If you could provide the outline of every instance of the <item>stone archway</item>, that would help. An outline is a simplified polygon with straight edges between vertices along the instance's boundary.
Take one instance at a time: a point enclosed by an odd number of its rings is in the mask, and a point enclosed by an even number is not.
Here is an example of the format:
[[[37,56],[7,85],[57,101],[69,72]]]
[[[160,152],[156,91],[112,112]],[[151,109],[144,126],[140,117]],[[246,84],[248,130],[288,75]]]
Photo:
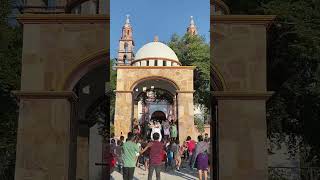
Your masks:
[[[44,14],[38,15],[24,14],[18,17],[19,22],[23,24],[24,44],[22,54],[22,59],[21,90],[14,93],[20,98],[19,109],[19,126],[17,138],[16,167],[15,179],[31,179],[35,180],[50,179],[75,179],[77,175],[77,144],[77,140],[76,115],[76,106],[78,98],[72,90],[77,81],[88,71],[107,60],[98,62],[97,58],[101,55],[106,55],[106,49],[109,49],[109,16],[79,16],[64,14],[59,16]],[[35,30],[42,33],[34,34]],[[36,39],[28,38],[29,37],[37,37]],[[91,64],[87,68],[83,66]],[[73,33],[76,29],[77,33]]]
[[[214,99],[217,106],[216,140],[216,145],[214,153],[216,154],[217,171],[213,175],[217,175],[217,179],[233,179],[235,176],[237,180],[252,179],[267,180],[267,151],[266,142],[267,138],[266,115],[266,100],[273,94],[267,90],[266,83],[266,28],[274,16],[223,15],[216,16],[212,15],[210,25],[213,30],[211,40],[216,33],[224,36],[215,43],[211,41],[212,50],[211,55],[211,88]]]
[[[179,139],[185,139],[189,135],[193,135],[195,139],[194,114],[193,95],[194,91],[193,86],[193,75],[194,67],[190,66],[117,66],[117,82],[116,93],[115,116],[115,136],[118,137],[122,135],[125,136],[131,131],[130,123],[133,117],[134,108],[133,101],[134,87],[138,84],[144,81],[149,80],[155,80],[159,79],[165,81],[175,87],[174,93],[176,97],[177,115],[178,127],[185,130],[179,133]]]
[[[87,56],[83,58],[76,64],[72,67],[71,67],[69,71],[62,81],[61,85],[61,89],[64,90],[72,90],[76,83],[86,74],[91,70],[97,67],[105,65],[110,66],[110,61],[106,60],[109,59],[110,55],[107,49],[102,49]]]

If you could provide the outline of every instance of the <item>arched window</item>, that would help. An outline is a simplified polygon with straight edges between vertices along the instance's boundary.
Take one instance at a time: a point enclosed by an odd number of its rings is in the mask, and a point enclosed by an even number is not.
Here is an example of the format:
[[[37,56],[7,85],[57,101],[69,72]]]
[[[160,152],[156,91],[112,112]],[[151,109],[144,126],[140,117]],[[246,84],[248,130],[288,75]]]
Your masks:
[[[128,43],[126,41],[124,44],[124,50],[127,54],[128,50]]]

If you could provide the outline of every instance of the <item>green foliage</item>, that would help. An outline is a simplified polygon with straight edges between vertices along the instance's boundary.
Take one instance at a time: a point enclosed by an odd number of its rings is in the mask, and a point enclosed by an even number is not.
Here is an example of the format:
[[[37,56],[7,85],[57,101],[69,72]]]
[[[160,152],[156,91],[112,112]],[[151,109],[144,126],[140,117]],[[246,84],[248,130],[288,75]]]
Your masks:
[[[204,121],[197,116],[194,116],[194,119],[196,127],[199,133],[202,134],[205,132],[205,126]]]
[[[209,44],[205,42],[205,38],[200,36],[193,36],[186,34],[180,38],[177,34],[174,34],[168,44],[169,47],[172,48],[177,55],[182,65],[187,66],[196,66],[194,74],[194,88],[196,91],[194,95],[194,99],[196,104],[201,104],[206,107],[210,107],[210,48]]]
[[[116,64],[116,60],[114,59],[112,59],[110,65],[111,63],[110,70],[110,81],[107,94],[109,95],[110,99],[110,120],[112,123],[114,119],[115,107],[115,93],[116,87],[117,73],[115,68],[114,68]]]
[[[15,158],[16,138],[16,134],[18,114],[17,111],[18,109],[17,104],[15,99],[10,91],[19,89],[20,83],[20,75],[22,40],[22,33],[21,28],[17,27],[10,27],[7,23],[7,18],[11,10],[11,1],[5,0],[0,2],[0,13],[1,17],[0,22],[0,103],[0,158],[0,179],[13,179],[14,177]]]

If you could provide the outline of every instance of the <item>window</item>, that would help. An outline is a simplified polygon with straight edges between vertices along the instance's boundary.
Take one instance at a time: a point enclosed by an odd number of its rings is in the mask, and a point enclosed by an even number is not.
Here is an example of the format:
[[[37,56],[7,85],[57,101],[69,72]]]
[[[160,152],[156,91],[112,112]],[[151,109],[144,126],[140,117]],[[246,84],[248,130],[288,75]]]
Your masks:
[[[128,43],[126,41],[124,44],[124,49],[127,54],[128,51]]]
[[[158,66],[158,61],[156,60],[155,59],[154,66]]]
[[[146,61],[146,66],[149,66],[149,61]]]
[[[167,62],[165,61],[163,61],[163,66],[167,66]]]

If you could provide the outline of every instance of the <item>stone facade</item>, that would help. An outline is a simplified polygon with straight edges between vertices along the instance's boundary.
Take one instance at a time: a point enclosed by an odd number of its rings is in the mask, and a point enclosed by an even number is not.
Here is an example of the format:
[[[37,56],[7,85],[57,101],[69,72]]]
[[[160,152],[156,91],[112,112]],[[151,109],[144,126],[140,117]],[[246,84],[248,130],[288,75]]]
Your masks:
[[[76,177],[87,179],[89,170],[85,170],[88,164],[88,139],[83,139],[79,138],[77,143],[77,130],[76,121],[74,113],[75,101],[69,98],[77,99],[72,91],[75,84],[88,72],[99,65],[104,64],[108,57],[109,41],[109,17],[104,15],[87,15],[89,16],[67,14],[57,15],[46,14],[46,15],[25,14],[18,17],[19,22],[23,25],[23,44],[22,59],[21,90],[15,94],[20,97],[20,103],[19,122],[15,179],[17,180],[76,179]],[[79,162],[83,160],[83,163],[77,163],[77,157]]]
[[[212,73],[220,76],[215,78],[219,80],[222,85],[223,89],[215,89],[214,95],[218,103],[218,125],[217,129],[218,133],[217,142],[218,152],[217,156],[219,160],[218,169],[219,175],[219,179],[227,180],[231,180],[235,179],[240,180],[265,180],[268,178],[267,171],[267,148],[266,143],[267,139],[266,112],[266,100],[273,94],[267,91],[266,83],[266,25],[275,17],[271,16],[248,16],[226,15],[217,15],[211,17],[211,29],[215,29],[211,33],[211,46],[213,47],[211,57],[212,64],[217,72]]]
[[[146,66],[142,67],[136,66],[117,66],[117,80],[116,95],[115,118],[115,136],[118,137],[122,135],[126,136],[129,131],[131,131],[131,122],[133,118],[133,112],[134,108],[132,95],[134,86],[140,82],[146,80],[158,79],[162,79],[174,84],[177,88],[178,106],[178,113],[179,139],[186,139],[187,135],[192,135],[194,139],[196,135],[195,130],[193,113],[194,111],[193,106],[193,95],[194,91],[193,86],[193,75],[194,67],[190,66],[175,66],[170,67],[164,66]]]

